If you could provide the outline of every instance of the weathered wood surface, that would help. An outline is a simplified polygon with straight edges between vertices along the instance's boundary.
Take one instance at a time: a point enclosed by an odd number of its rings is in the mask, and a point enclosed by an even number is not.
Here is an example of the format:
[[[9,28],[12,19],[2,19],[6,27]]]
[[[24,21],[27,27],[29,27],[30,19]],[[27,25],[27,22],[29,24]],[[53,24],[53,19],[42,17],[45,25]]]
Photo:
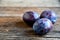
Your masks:
[[[32,8],[34,7],[30,8],[28,8],[24,7],[26,8],[14,7],[0,7],[0,40],[60,40],[60,8],[56,8],[58,7],[54,8],[50,7],[51,8]],[[54,26],[52,30],[50,30],[52,31],[47,34],[41,37],[41,36],[35,34],[32,28],[27,25],[23,22],[22,17],[24,13],[25,12],[31,10],[31,11],[35,11],[40,14],[43,10],[47,10],[45,9],[50,9],[55,11],[57,15],[57,21]]]
[[[60,7],[60,0],[0,0],[0,6],[5,6],[8,7],[6,6],[13,7]]]

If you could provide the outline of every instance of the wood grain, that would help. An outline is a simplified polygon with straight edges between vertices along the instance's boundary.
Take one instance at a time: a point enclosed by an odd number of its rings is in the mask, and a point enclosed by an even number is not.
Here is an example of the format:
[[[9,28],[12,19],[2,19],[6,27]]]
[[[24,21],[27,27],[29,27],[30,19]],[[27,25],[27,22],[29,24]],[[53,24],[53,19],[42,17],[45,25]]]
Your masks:
[[[4,7],[2,6],[7,7],[60,7],[60,1],[58,0],[25,0],[27,1],[23,0],[0,0],[0,6]]]

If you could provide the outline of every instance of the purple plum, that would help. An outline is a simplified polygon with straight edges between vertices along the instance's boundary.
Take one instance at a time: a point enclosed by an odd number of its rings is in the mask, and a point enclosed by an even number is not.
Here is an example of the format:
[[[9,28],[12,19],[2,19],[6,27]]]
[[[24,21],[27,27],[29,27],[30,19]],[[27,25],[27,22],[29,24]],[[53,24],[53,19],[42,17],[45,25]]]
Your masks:
[[[28,11],[24,13],[23,17],[23,21],[27,24],[31,26],[33,26],[34,22],[39,19],[40,15],[36,12],[32,11]]]
[[[49,19],[45,18],[42,18],[38,20],[33,24],[33,30],[37,33],[35,34],[43,35],[47,34],[50,30],[51,32],[52,27],[53,29],[53,24],[52,23]]]
[[[54,24],[56,21],[56,17],[57,19],[55,12],[51,10],[44,10],[40,16],[40,18],[47,18]]]

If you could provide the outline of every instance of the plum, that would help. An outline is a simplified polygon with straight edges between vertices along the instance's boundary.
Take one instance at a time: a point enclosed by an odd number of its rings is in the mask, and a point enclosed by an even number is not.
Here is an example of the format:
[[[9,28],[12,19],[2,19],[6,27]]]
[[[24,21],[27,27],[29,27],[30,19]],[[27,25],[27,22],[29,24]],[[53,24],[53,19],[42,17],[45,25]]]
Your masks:
[[[23,21],[30,26],[33,26],[34,22],[39,19],[40,15],[36,12],[32,11],[28,11],[24,13],[23,17]]]
[[[48,19],[46,18],[42,18],[38,20],[33,24],[33,29],[35,33],[36,31],[36,34],[43,35],[47,34],[48,32],[52,30],[53,26],[52,22]]]
[[[56,15],[54,11],[50,10],[45,10],[41,13],[40,18],[47,18],[54,24],[55,24],[57,16]]]

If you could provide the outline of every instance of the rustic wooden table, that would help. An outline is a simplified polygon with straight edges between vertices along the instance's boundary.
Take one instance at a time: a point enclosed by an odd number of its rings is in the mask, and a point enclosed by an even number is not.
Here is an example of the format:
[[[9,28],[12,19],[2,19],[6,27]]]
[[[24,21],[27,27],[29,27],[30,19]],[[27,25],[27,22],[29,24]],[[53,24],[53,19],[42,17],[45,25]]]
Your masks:
[[[44,8],[38,8],[30,7],[32,8],[24,7],[25,8],[17,7],[0,7],[0,40],[60,40],[60,8],[54,7],[46,8],[42,7]],[[52,31],[47,34],[43,36],[36,35],[31,27],[28,26],[23,22],[22,17],[24,13],[24,12],[29,11],[29,10],[38,12],[40,15],[42,11],[47,9],[50,9],[55,11],[57,16],[57,22],[55,23],[53,28]]]
[[[5,7],[3,6],[8,7],[6,6],[10,7],[12,6],[13,7],[60,7],[60,0],[0,0],[0,6]]]

